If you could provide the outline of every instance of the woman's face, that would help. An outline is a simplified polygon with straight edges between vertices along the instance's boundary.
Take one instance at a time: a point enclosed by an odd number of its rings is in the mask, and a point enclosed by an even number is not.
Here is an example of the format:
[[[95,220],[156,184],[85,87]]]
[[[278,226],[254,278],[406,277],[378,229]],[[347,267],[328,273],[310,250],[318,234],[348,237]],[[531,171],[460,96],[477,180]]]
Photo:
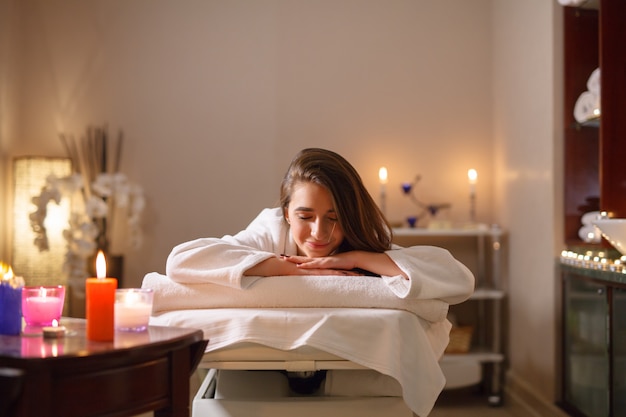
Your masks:
[[[290,225],[291,233],[297,245],[299,254],[310,257],[319,257],[328,256],[336,250],[343,240],[344,236],[334,208],[330,192],[322,186],[309,182],[301,182],[294,185],[290,202],[286,210],[285,216]]]

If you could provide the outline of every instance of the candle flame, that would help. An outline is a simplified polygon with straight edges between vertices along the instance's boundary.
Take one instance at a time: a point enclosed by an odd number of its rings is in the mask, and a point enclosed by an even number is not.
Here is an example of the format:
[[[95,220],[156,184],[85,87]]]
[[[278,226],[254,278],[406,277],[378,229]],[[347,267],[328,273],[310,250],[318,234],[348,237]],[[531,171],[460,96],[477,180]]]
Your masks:
[[[381,184],[386,184],[388,181],[388,173],[387,168],[383,166],[379,170],[379,179]]]
[[[7,264],[3,262],[0,262],[0,272],[2,275],[3,276],[11,270],[11,267]]]
[[[469,169],[467,174],[470,184],[474,184],[478,181],[477,180],[478,175],[476,170],[472,168],[473,169]]]
[[[14,276],[11,266],[8,266],[8,271],[3,274],[3,279],[8,280],[12,280]]]
[[[97,278],[102,279],[106,278],[106,260],[103,252],[100,250],[97,255],[96,260],[96,266]]]
[[[52,323],[52,327],[58,327],[58,320],[54,319],[53,319]]]

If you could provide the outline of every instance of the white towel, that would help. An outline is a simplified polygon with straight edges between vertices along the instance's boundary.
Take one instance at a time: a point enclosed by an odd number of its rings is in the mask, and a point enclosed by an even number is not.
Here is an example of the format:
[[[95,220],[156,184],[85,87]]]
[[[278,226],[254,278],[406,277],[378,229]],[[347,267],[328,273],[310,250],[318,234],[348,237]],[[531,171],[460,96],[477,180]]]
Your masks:
[[[592,73],[588,79],[587,83],[587,87],[588,91],[592,93],[598,97],[600,97],[600,82],[601,84],[600,75],[600,69],[596,68]]]
[[[558,0],[559,4],[565,6],[579,6],[583,4],[589,0]]]
[[[314,308],[348,307],[353,308],[380,308],[406,310],[430,322],[437,322],[445,319],[448,311],[448,303],[434,299],[419,300],[415,299],[403,299],[396,296],[381,278],[362,276],[283,276],[259,278],[255,277],[243,277],[247,282],[243,290],[209,283],[197,284],[183,284],[175,282],[165,275],[154,272],[146,274],[142,284],[142,288],[150,288],[154,290],[153,314],[176,310],[223,308]]]
[[[577,122],[583,123],[598,116],[600,114],[595,112],[599,110],[600,106],[599,97],[589,91],[585,91],[580,95],[575,104],[574,111],[574,116]]]

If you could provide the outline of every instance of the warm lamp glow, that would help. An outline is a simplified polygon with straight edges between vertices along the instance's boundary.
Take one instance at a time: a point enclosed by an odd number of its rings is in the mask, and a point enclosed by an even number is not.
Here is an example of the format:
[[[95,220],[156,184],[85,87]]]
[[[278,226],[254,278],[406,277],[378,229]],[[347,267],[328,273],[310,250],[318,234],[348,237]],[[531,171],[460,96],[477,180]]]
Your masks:
[[[64,284],[66,279],[63,267],[67,243],[63,236],[63,230],[67,227],[71,209],[69,199],[64,199],[58,204],[53,203],[48,205],[48,214],[44,223],[49,241],[49,250],[41,252],[33,241],[36,235],[31,226],[31,218],[37,207],[33,203],[33,197],[39,195],[49,176],[62,177],[72,174],[70,159],[64,158],[28,157],[18,157],[13,160],[13,170],[14,186],[12,222],[13,226],[12,242],[13,252],[11,263],[16,274],[28,277],[29,285],[37,285]]]
[[[388,175],[387,168],[385,167],[381,167],[379,170],[379,179],[381,184],[386,184],[388,181]]]
[[[96,261],[96,268],[97,278],[101,279],[106,278],[106,262],[104,254],[101,249],[97,254]]]
[[[468,179],[470,184],[476,184],[478,175],[476,170],[474,169],[469,169],[467,175],[468,175]]]

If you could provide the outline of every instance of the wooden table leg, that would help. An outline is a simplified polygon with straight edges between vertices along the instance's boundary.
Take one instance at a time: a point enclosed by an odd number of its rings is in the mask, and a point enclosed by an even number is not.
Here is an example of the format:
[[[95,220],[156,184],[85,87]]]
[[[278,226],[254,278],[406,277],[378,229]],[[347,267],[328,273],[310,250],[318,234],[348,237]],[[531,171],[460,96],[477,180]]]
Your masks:
[[[24,378],[24,373],[22,370],[11,368],[0,368],[0,416],[13,416],[13,407],[22,393],[22,389]]]

